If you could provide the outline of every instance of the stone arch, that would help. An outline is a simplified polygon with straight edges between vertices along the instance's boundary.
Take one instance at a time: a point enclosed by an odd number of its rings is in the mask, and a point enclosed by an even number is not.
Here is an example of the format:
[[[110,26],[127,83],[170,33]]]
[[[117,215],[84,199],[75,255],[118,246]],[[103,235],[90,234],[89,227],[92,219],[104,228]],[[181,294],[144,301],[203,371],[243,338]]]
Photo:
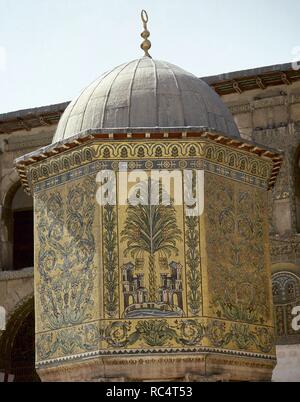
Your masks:
[[[14,235],[13,233],[14,229],[13,225],[14,221],[14,214],[12,205],[14,198],[18,192],[21,188],[21,183],[18,175],[16,171],[12,170],[9,174],[5,176],[1,183],[1,215],[0,230],[1,254],[2,258],[1,263],[1,270],[13,270],[14,268],[13,258],[14,248]],[[33,210],[33,205],[28,210]],[[24,197],[28,197],[24,193]]]
[[[6,311],[6,322],[8,322],[12,314],[22,305],[28,300],[32,297],[34,291],[33,274],[33,268],[20,271],[15,271],[0,272],[0,306],[3,306]]]
[[[34,302],[33,293],[29,296],[22,300],[8,318],[6,329],[0,337],[0,371],[4,377],[4,381],[11,381],[12,377],[16,381],[38,381],[34,366],[35,365],[34,352]]]
[[[20,178],[16,170],[14,168],[11,172],[4,177],[1,183],[1,205],[4,206],[8,204],[11,200],[13,196],[13,195],[17,190],[17,188],[21,185],[20,182]]]
[[[1,255],[1,266],[2,270],[10,270],[12,266],[12,228],[11,207],[12,201],[14,196],[21,184],[17,173],[13,170],[11,173],[5,176],[1,183],[1,218],[0,227]]]

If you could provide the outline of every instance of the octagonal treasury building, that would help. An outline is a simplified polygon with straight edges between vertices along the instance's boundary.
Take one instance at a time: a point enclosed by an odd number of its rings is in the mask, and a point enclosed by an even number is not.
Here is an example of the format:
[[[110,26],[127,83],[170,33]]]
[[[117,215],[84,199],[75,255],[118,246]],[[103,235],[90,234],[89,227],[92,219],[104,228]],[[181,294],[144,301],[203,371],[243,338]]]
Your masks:
[[[109,71],[89,86],[68,106],[61,119],[52,144],[16,160],[16,166],[26,191],[33,194],[35,222],[35,265],[36,365],[39,376],[45,381],[90,381],[157,380],[203,381],[270,380],[276,363],[269,254],[268,215],[268,191],[274,184],[283,159],[280,152],[242,140],[232,116],[217,94],[205,82],[169,63],[152,59],[145,44],[145,56]],[[139,198],[149,200],[152,191],[150,177],[153,172],[168,172],[171,176],[191,172],[191,192],[205,201],[202,215],[187,213],[192,208],[185,203],[185,191],[173,185],[159,190],[170,195],[170,203],[153,205],[144,201],[136,205],[121,202],[119,189],[133,172],[143,171],[144,179],[137,182]],[[100,204],[97,195],[102,184],[97,178],[102,171],[111,171],[116,182],[116,202]],[[196,192],[198,172],[204,172],[204,196]],[[134,182],[128,181],[128,189],[134,188]]]

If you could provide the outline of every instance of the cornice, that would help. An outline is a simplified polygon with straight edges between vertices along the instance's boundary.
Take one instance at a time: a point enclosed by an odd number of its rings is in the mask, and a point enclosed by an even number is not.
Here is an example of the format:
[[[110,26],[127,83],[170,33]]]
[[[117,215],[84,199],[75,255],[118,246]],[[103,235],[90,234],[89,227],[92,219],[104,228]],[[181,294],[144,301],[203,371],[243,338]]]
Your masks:
[[[234,72],[201,78],[206,82],[221,96],[233,94],[238,94],[240,95],[250,90],[258,90],[256,89],[264,90],[270,87],[282,85],[290,86],[296,82],[300,81],[300,70],[295,70],[291,63],[270,66]]]
[[[10,134],[10,133],[22,130],[30,131],[35,128],[42,127],[52,126],[58,124],[59,120],[69,103],[70,102],[66,102],[58,104],[23,110],[2,114],[0,114],[0,134]]]
[[[91,145],[95,140],[109,142],[113,143],[122,141],[125,142],[139,141],[144,143],[153,140],[159,142],[159,140],[171,140],[175,143],[179,140],[192,140],[196,141],[203,140],[222,145],[232,148],[238,151],[242,151],[250,155],[257,156],[270,161],[273,165],[273,169],[269,179],[269,187],[273,187],[282,164],[283,158],[282,152],[251,142],[247,142],[239,138],[225,136],[221,133],[217,132],[208,131],[204,128],[191,128],[187,131],[178,128],[167,131],[160,129],[145,130],[141,129],[131,130],[130,134],[125,129],[119,130],[104,130],[100,132],[97,130],[89,130],[79,134],[69,139],[42,148],[19,158],[15,162],[15,166],[18,172],[25,190],[29,193],[32,192],[30,180],[28,177],[28,171],[30,166],[43,162],[60,154],[63,154],[75,150],[83,145]]]
[[[34,273],[33,272],[33,268],[28,268],[18,271],[4,271],[0,272],[0,281],[15,280],[24,279],[33,277]]]

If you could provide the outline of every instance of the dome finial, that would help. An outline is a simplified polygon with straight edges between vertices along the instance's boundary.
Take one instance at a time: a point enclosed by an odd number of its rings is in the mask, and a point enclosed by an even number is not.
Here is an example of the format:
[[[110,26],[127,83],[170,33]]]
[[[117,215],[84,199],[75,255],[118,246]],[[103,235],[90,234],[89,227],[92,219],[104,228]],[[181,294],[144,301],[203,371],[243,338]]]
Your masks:
[[[149,51],[151,47],[151,43],[148,39],[150,35],[150,32],[148,31],[147,24],[149,19],[148,16],[147,12],[144,10],[142,10],[141,15],[142,23],[143,21],[144,30],[141,34],[141,36],[144,40],[142,44],[141,45],[142,51],[143,49],[145,53],[145,57],[151,57],[149,53]]]

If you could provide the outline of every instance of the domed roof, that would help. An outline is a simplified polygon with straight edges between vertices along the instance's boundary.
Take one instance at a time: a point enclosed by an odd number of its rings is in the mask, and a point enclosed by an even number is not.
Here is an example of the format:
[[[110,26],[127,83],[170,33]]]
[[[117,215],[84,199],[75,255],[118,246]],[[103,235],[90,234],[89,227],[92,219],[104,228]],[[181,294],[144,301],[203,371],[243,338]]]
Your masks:
[[[70,138],[85,130],[92,129],[129,129],[138,128],[142,130],[154,128],[198,128],[203,127],[207,129],[215,130],[232,137],[240,137],[239,132],[231,114],[218,95],[204,81],[174,65],[163,61],[154,60],[148,56],[119,66],[104,74],[84,90],[79,97],[69,104],[60,121],[52,143]]]

